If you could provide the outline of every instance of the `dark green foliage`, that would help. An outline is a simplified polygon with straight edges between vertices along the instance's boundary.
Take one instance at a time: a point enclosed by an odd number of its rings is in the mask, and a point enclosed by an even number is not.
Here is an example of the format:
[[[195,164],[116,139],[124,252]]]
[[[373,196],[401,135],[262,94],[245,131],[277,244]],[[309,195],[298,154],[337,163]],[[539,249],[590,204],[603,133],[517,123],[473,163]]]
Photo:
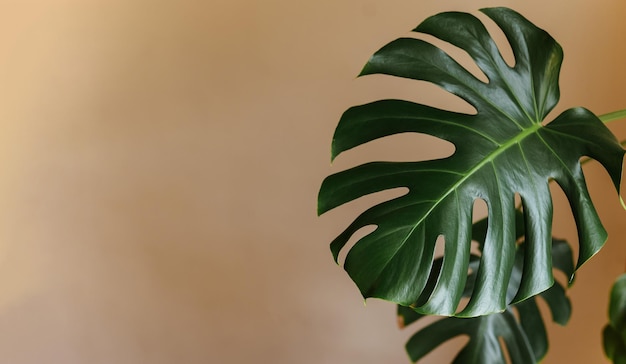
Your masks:
[[[432,35],[466,51],[488,79],[487,84],[478,79],[440,49],[425,41],[409,38],[393,41],[374,54],[363,69],[362,75],[377,73],[431,82],[468,102],[477,112],[473,114],[458,113],[400,100],[383,100],[351,108],[344,113],[335,132],[332,145],[332,159],[347,150],[379,138],[405,132],[425,133],[452,142],[457,150],[449,158],[417,162],[372,162],[329,176],[321,186],[317,205],[320,214],[366,195],[399,187],[409,188],[405,195],[373,206],[355,219],[330,245],[335,259],[353,234],[362,227],[376,225],[376,230],[360,239],[347,254],[344,267],[365,297],[377,297],[406,306],[412,305],[419,313],[471,317],[497,312],[507,315],[508,306],[545,291],[554,284],[552,269],[557,260],[552,249],[552,203],[548,183],[555,180],[568,197],[578,229],[579,245],[578,267],[601,248],[607,237],[590,199],[580,164],[581,157],[588,156],[600,162],[607,170],[615,185],[619,186],[624,151],[611,133],[595,115],[582,107],[566,110],[548,124],[542,120],[555,106],[559,98],[558,78],[562,57],[561,47],[548,34],[508,8],[482,9],[505,33],[515,56],[514,67],[507,65],[489,34],[479,20],[470,14],[451,12],[435,15],[418,26],[414,31]],[[487,202],[489,218],[480,257],[471,258],[472,206],[478,198]],[[521,197],[525,223],[523,246],[517,244],[515,194]],[[477,265],[468,305],[460,312],[456,312],[467,284],[469,264]],[[436,239],[440,236],[445,238],[443,258],[437,261],[434,256]],[[506,327],[507,318],[484,318],[486,327]],[[525,257],[518,268],[515,261],[520,254]]]
[[[547,332],[537,304],[537,298],[533,297],[508,307],[504,312],[470,318],[447,317],[439,320],[423,328],[410,338],[405,347],[412,361],[416,362],[440,345],[458,336],[465,336],[469,338],[468,342],[455,358],[455,363],[479,363],[506,364],[505,355],[500,343],[501,337],[513,364],[527,364],[539,362],[547,354],[548,345]],[[558,283],[539,295],[547,304],[551,311],[553,321],[565,326],[571,315],[571,305],[563,287]],[[552,255],[554,259],[554,267],[569,277],[574,273],[573,256],[570,246],[563,240],[554,239],[552,243]],[[523,242],[516,251],[516,258],[508,292],[510,296],[515,294],[517,285],[522,275],[524,256]],[[404,327],[424,317],[407,306],[398,306],[398,314]],[[474,288],[479,259],[473,255],[470,261],[470,270],[463,296],[468,297]],[[487,221],[483,220],[474,224],[474,238],[482,245]],[[523,230],[523,215],[517,214],[518,236]],[[434,266],[440,266],[440,259],[436,259]],[[520,319],[512,312],[516,309]]]

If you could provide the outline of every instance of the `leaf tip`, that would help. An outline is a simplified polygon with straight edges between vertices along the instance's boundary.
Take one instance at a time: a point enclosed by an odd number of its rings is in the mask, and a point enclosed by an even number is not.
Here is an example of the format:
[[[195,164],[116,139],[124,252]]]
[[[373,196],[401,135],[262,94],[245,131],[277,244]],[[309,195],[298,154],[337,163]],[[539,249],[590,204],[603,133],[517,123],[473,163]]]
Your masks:
[[[323,202],[320,196],[318,196],[317,204],[316,208],[316,212],[318,217],[320,216],[326,211],[324,205],[323,207]]]
[[[360,77],[373,74],[376,73],[375,67],[372,64],[372,59],[377,55],[375,54],[370,58],[357,76],[357,78]]]
[[[337,156],[341,153],[341,152],[334,141],[333,142],[331,146],[331,157],[330,161],[331,165],[332,165]]]
[[[355,77],[358,78],[364,76],[368,74],[366,70],[368,68],[366,63],[366,65],[361,69],[361,70],[357,76]]]
[[[317,202],[317,215],[320,216],[333,208],[330,201],[330,195],[333,192],[329,192],[328,181],[329,177],[326,177],[322,182],[320,189],[318,193]]]
[[[575,273],[573,273],[569,278],[567,284],[568,288],[571,288],[574,283],[575,279]]]
[[[626,210],[626,204],[623,199],[621,194],[620,192],[619,197],[620,203],[623,209]]]

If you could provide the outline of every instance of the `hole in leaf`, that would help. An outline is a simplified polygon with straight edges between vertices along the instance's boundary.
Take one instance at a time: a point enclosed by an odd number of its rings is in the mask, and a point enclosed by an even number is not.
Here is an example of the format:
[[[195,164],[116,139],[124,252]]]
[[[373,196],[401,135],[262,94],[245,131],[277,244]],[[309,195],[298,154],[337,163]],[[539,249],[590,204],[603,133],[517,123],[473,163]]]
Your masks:
[[[500,346],[501,349],[506,363],[512,363],[512,362],[508,348],[505,341],[504,342],[504,338],[500,336],[498,339]]]
[[[347,243],[340,252],[338,256],[338,262],[342,267],[345,261],[345,260],[348,253],[357,242],[362,238],[372,233],[377,229],[377,225],[369,225],[361,228],[354,233],[351,237]]]
[[[443,256],[443,255],[445,251],[445,236],[440,234],[437,238],[435,244],[435,251],[434,249],[435,255],[436,257]]]
[[[463,311],[467,306],[469,302],[469,298],[467,297],[462,297],[455,311],[457,314]]]
[[[475,222],[482,219],[486,217],[488,212],[488,207],[487,202],[483,199],[478,198],[474,200],[472,216],[473,216],[473,221]]]
[[[473,238],[475,239],[472,245],[471,253],[478,255],[482,254],[481,253],[481,249],[486,237],[488,224],[486,217],[488,213],[488,207],[486,201],[483,199],[474,199],[472,217],[474,224],[472,228],[473,230]]]
[[[416,33],[420,36],[417,37],[434,45],[441,49],[476,78],[483,83],[488,83],[489,81],[487,77],[465,50],[428,34]]]
[[[337,227],[346,227],[354,220],[354,216],[358,216],[363,212],[371,207],[384,202],[406,195],[410,190],[406,187],[397,187],[365,195],[348,202],[336,208],[324,213],[327,219],[337,222]]]
[[[469,296],[472,294],[477,272],[479,267],[479,260],[473,261],[470,257],[470,264],[467,271],[467,278],[463,292],[463,296],[460,301],[455,311],[457,313],[461,312],[466,308],[469,301]]]
[[[510,311],[513,315],[514,316],[516,321],[521,323],[519,311],[516,306],[510,306],[515,308],[510,310]],[[535,299],[532,297],[528,299]]]
[[[520,210],[523,206],[522,205],[522,200],[521,195],[517,192],[516,191],[514,199],[515,203],[515,206],[520,208]]]
[[[577,232],[578,230],[570,204],[561,186],[557,180],[553,180],[557,183],[551,183],[549,187],[554,206],[553,219],[553,230],[552,235],[567,240],[570,244],[572,251],[574,263],[578,262],[580,250]]]
[[[515,58],[510,44],[504,33],[496,24],[496,23],[487,16],[481,13],[475,14],[483,23],[496,44],[501,55],[503,59],[509,67],[513,68],[515,65]]]
[[[388,99],[399,99],[409,101],[459,113],[473,115],[477,114],[477,110],[465,100],[445,90],[439,86],[426,81],[419,81],[386,75],[375,74],[366,76],[357,80],[359,82],[369,82],[365,85],[361,87],[370,90],[367,95],[371,100]]]
[[[373,140],[364,144],[342,153],[333,163],[333,168],[344,169],[357,165],[364,164],[373,161],[413,162],[418,161],[443,159],[452,156],[456,149],[453,143],[430,135],[418,133],[400,133]]]
[[[552,330],[554,329],[558,330],[559,328],[563,329],[565,327],[557,322],[559,319],[552,316],[552,312],[549,305],[543,297],[539,296],[536,299],[537,306],[546,326],[549,325],[548,328]],[[567,313],[564,309],[559,306],[556,310],[556,315],[561,316],[560,319],[567,321]],[[571,305],[569,313],[571,316]]]
[[[478,242],[473,240],[471,243],[470,252],[472,254],[479,255],[480,253],[480,246]]]
[[[516,215],[516,236],[519,235],[519,237],[517,237],[516,242],[518,245],[524,242],[525,238],[525,231],[518,231],[518,229],[524,229],[525,227],[525,222],[517,220],[517,212]],[[524,205],[523,200],[520,194],[519,193],[515,193],[515,206],[516,210],[519,210],[522,214],[523,216],[524,209]]]

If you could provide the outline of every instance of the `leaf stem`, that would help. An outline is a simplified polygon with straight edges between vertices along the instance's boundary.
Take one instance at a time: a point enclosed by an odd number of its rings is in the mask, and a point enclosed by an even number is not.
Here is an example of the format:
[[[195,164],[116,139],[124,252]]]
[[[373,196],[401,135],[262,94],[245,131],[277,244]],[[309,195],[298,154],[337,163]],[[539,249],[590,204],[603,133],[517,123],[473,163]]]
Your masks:
[[[607,124],[613,121],[619,120],[625,118],[626,118],[626,109],[622,109],[622,110],[617,111],[601,115],[598,116],[601,121],[605,124]]]

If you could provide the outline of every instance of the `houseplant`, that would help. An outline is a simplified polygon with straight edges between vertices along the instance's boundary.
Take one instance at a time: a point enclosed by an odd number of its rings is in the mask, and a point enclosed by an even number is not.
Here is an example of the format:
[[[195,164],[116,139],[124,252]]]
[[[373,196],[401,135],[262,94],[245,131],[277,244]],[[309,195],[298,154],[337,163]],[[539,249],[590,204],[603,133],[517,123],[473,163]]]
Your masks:
[[[424,40],[400,37],[373,54],[360,75],[382,74],[430,82],[461,98],[475,109],[475,113],[465,114],[400,100],[382,100],[348,109],[341,118],[332,141],[332,160],[343,152],[382,137],[407,132],[428,134],[453,143],[456,149],[452,157],[418,162],[371,162],[326,177],[317,198],[319,215],[367,194],[404,187],[406,194],[371,207],[355,219],[330,245],[335,260],[357,230],[373,224],[377,229],[358,240],[345,257],[344,267],[365,298],[376,297],[396,303],[403,324],[407,325],[427,315],[448,316],[420,330],[407,344],[409,355],[414,362],[446,340],[461,334],[470,336],[470,340],[455,360],[461,363],[503,363],[506,357],[498,338],[503,340],[512,363],[538,362],[547,351],[547,335],[535,300],[540,297],[548,303],[553,320],[565,325],[572,310],[563,286],[554,283],[553,268],[561,271],[573,280],[575,270],[600,250],[608,237],[589,197],[581,166],[581,158],[588,157],[602,164],[619,192],[624,149],[602,122],[624,117],[624,110],[599,118],[585,108],[570,108],[549,122],[543,120],[556,105],[560,96],[558,82],[563,53],[561,47],[551,36],[509,8],[481,9],[504,33],[516,58],[513,66],[507,64],[481,21],[469,13],[445,12],[426,19],[414,31],[436,37],[467,52],[488,80],[484,83],[439,48]],[[574,264],[569,243],[552,237],[552,202],[548,185],[557,182],[568,198],[578,230],[579,260]],[[472,224],[472,206],[477,199],[486,201],[489,216]],[[434,258],[436,242],[443,239],[443,257]]]

